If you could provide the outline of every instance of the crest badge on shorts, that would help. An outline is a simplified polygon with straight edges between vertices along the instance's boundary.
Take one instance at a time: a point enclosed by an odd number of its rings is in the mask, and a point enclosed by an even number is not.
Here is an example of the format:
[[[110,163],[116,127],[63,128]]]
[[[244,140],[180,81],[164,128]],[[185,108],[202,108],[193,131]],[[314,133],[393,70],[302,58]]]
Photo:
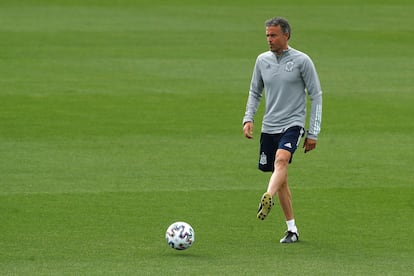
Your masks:
[[[259,163],[262,165],[266,165],[267,163],[267,157],[265,153],[263,151],[260,155],[260,159]]]

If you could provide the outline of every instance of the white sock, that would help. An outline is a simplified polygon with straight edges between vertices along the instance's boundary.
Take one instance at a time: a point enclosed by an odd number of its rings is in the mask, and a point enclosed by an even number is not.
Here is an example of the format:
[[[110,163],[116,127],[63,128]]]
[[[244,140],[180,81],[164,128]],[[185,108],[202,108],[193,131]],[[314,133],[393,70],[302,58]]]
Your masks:
[[[296,233],[298,233],[298,232],[297,228],[295,224],[295,220],[293,218],[292,220],[286,221],[287,227],[288,227],[288,231]]]

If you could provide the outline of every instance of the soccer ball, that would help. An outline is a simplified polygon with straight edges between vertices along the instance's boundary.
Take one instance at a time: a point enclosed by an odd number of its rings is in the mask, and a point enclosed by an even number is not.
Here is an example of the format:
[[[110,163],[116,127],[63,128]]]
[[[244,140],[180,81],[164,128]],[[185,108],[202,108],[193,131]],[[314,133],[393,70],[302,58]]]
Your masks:
[[[184,222],[175,222],[168,227],[165,237],[167,242],[170,247],[175,249],[178,250],[184,250],[188,248],[194,243],[195,239],[195,234],[193,228],[188,223]]]

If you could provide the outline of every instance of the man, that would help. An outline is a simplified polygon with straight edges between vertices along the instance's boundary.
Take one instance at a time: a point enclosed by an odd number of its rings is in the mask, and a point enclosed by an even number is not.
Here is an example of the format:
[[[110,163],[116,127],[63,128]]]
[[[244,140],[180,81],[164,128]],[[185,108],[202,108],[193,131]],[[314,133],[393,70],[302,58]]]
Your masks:
[[[322,111],[322,93],[319,79],[312,60],[305,54],[292,48],[288,44],[291,34],[291,29],[287,20],[283,18],[273,18],[266,21],[265,26],[268,45],[270,50],[259,55],[256,61],[252,77],[245,115],[243,119],[243,128],[244,136],[249,139],[253,139],[253,120],[264,89],[266,106],[262,124],[260,143],[259,169],[268,172],[272,172],[267,190],[261,198],[257,217],[262,220],[266,218],[274,204],[273,197],[277,194],[280,205],[286,218],[287,230],[284,237],[279,241],[283,243],[293,243],[299,240],[298,230],[296,226],[293,212],[291,194],[288,184],[288,164],[292,162],[292,157],[300,142],[300,138],[304,136],[304,131],[306,116],[306,101],[309,96],[311,103],[309,129],[306,135],[303,146],[305,153],[312,150],[316,147],[318,135],[320,131]]]

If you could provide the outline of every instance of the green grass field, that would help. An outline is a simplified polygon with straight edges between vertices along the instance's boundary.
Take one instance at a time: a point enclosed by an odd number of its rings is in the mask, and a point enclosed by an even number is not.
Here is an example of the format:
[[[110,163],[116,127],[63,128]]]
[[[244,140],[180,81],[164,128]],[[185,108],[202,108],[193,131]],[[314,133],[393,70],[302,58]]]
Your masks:
[[[414,176],[412,168],[414,161],[414,73],[414,3],[408,0],[380,1],[337,1],[320,0],[287,2],[211,0],[202,1],[122,0],[2,0],[0,4],[0,275],[391,275],[410,275],[414,269]],[[316,65],[324,92],[323,126],[317,150],[305,155],[298,150],[288,172],[301,242],[288,246],[277,243],[286,228],[281,210],[276,207],[265,221],[256,220],[258,200],[267,186],[269,176],[256,170],[262,106],[257,116],[255,138],[252,142],[243,137],[241,124],[256,55],[267,50],[263,24],[266,19],[279,15],[289,18],[293,28],[291,46],[308,53]],[[177,220],[188,221],[195,229],[196,241],[192,248],[182,252],[169,249],[163,238],[168,225]]]

